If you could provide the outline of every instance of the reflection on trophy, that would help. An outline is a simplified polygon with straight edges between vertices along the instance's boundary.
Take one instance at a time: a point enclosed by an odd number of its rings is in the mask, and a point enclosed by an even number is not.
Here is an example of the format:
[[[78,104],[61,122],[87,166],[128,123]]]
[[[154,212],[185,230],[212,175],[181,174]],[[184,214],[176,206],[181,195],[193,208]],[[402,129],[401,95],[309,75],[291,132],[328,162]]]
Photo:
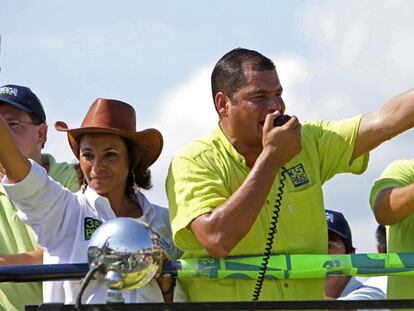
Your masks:
[[[93,234],[88,249],[88,261],[90,269],[98,268],[95,274],[96,279],[105,284],[108,289],[107,302],[123,302],[122,290],[129,290],[141,287],[147,284],[155,275],[160,263],[161,250],[158,235],[153,232],[149,226],[138,220],[120,217],[102,224]]]

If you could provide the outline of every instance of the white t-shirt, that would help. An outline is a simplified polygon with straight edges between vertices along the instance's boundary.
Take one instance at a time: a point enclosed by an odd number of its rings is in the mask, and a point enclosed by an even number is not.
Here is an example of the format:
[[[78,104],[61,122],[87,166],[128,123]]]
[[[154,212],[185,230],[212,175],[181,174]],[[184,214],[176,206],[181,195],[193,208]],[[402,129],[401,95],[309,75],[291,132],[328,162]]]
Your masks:
[[[374,300],[387,299],[387,294],[386,296],[387,288],[387,276],[370,277],[366,281],[362,282],[353,276],[350,279],[340,296],[337,300]],[[369,310],[375,310],[374,308]],[[382,310],[387,310],[385,309],[379,309]]]
[[[380,276],[378,277],[369,277],[366,281],[362,282],[355,277],[351,277],[338,300],[368,300],[372,299],[374,300],[383,299],[387,299],[386,293],[387,283],[387,276]]]
[[[29,174],[20,182],[13,184],[4,177],[3,182],[5,191],[20,211],[19,215],[21,219],[33,228],[38,238],[38,242],[44,249],[44,264],[73,263],[87,263],[87,249],[92,232],[101,224],[116,217],[107,198],[98,195],[95,191],[88,187],[84,193],[80,192],[73,193],[49,177],[43,167],[31,160],[32,165]],[[141,192],[136,192],[137,200],[142,208],[143,216],[138,218],[150,225],[152,229],[160,234],[164,241],[163,245],[165,253],[171,258],[177,259],[181,252],[173,245],[169,219],[168,209],[150,203]],[[70,281],[52,281],[43,283],[44,297],[44,302],[62,302],[66,304],[74,304],[80,288],[80,280]],[[160,289],[156,281],[152,280],[146,285],[138,289],[124,292],[124,299],[126,303],[141,302],[164,302],[163,297]],[[106,287],[92,280],[84,293],[82,303],[105,303]]]

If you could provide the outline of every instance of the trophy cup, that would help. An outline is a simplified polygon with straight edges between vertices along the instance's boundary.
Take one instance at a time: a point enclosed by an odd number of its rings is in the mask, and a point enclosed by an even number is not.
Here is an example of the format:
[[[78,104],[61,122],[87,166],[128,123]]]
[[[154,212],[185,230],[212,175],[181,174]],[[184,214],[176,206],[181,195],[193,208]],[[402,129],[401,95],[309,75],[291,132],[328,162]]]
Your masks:
[[[103,224],[94,232],[91,238],[88,249],[88,261],[90,270],[99,266],[94,276],[99,282],[104,283],[108,290],[106,298],[106,303],[112,303],[123,302],[122,290],[129,290],[141,287],[148,283],[155,275],[160,264],[161,249],[159,239],[156,233],[153,232],[149,226],[138,220],[127,218],[118,217]]]

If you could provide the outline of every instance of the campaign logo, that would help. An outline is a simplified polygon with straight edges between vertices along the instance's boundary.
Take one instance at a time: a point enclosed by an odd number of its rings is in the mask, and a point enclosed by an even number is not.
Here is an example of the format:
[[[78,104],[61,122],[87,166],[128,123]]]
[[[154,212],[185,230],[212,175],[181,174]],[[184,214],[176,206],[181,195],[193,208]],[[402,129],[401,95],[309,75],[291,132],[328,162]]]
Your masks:
[[[84,232],[85,240],[89,240],[94,232],[102,223],[102,221],[88,217],[85,217],[84,222]]]
[[[17,88],[7,87],[1,87],[0,90],[0,94],[3,94],[13,96],[17,96],[18,92],[18,89]]]
[[[302,164],[301,163],[287,170],[287,172],[291,180],[292,184],[296,187],[309,183],[309,180],[307,176],[304,168]]]
[[[333,223],[334,220],[333,219],[334,216],[331,214],[327,212],[325,212],[326,217],[327,221]]]

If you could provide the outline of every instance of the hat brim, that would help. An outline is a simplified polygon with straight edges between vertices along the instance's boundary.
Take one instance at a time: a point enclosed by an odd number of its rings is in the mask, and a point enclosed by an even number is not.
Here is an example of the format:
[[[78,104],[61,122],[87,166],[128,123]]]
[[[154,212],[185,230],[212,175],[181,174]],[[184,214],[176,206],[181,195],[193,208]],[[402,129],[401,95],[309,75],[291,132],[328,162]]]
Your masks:
[[[136,132],[130,132],[112,128],[88,127],[69,129],[65,122],[59,121],[55,125],[55,129],[62,132],[67,132],[68,140],[73,153],[79,159],[77,142],[77,138],[84,134],[94,133],[113,134],[126,138],[138,145],[144,161],[149,168],[158,158],[161,153],[163,146],[163,139],[161,134],[158,130],[151,128]]]
[[[32,112],[31,110],[24,106],[18,103],[7,99],[1,98],[0,99],[0,103],[10,104],[11,105],[17,108],[26,112]]]
[[[328,227],[328,231],[330,231],[336,234],[342,238],[347,239],[348,239],[350,238],[339,231],[331,227]]]

